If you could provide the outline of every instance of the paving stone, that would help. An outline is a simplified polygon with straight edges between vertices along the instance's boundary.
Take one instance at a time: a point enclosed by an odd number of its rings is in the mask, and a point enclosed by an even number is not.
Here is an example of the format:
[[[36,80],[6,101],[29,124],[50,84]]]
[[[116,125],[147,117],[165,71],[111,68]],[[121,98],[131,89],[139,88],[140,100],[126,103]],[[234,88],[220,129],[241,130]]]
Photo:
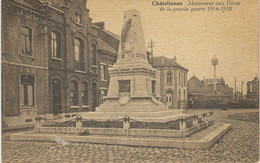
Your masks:
[[[218,122],[232,123],[232,130],[227,133],[222,139],[208,150],[191,150],[172,148],[170,148],[135,147],[131,146],[109,145],[85,143],[71,143],[64,147],[53,142],[41,142],[19,141],[9,141],[9,135],[14,132],[3,133],[2,136],[5,139],[2,139],[2,162],[9,162],[13,163],[22,162],[99,162],[167,162],[258,162],[259,158],[259,124],[257,123],[237,120],[232,119],[228,119],[228,115],[238,113],[238,110],[221,111],[215,111],[215,121]],[[197,110],[189,110],[190,113],[197,112]],[[243,110],[243,112],[249,112],[253,110]],[[205,113],[205,110],[200,111]]]

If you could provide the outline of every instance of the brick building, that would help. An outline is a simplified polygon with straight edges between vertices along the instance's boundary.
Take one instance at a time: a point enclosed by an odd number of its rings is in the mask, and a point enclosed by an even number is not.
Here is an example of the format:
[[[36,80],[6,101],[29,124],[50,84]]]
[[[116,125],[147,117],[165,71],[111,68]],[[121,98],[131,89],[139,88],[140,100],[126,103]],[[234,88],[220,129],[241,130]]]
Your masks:
[[[248,81],[247,84],[247,94],[246,96],[248,100],[255,100],[257,104],[258,102],[259,104],[259,81],[258,77],[255,77],[252,81]]]
[[[37,114],[43,114],[49,118],[56,118],[60,117],[62,113],[86,111],[94,111],[96,106],[101,103],[102,93],[108,86],[107,82],[109,77],[107,71],[108,66],[116,62],[117,53],[117,49],[119,45],[119,39],[112,33],[93,25],[92,20],[89,16],[89,11],[86,7],[86,0],[78,0],[76,1],[66,0],[4,0],[2,2],[2,107],[2,114],[3,124],[8,127],[30,125],[34,123],[34,116]],[[106,83],[103,83],[103,76],[99,74],[105,74]],[[109,40],[113,40],[108,44]]]
[[[189,107],[192,108],[203,108],[220,107],[223,103],[227,104],[232,98],[233,94],[233,89],[226,84],[223,78],[211,79],[207,79],[199,80],[196,76],[192,76],[188,81],[188,95]]]
[[[159,90],[160,97],[160,101],[164,103],[170,108],[181,108],[181,105],[183,105],[183,109],[187,107],[187,77],[188,69],[187,69],[180,65],[176,62],[176,57],[172,59],[163,56],[159,56],[157,57],[153,57],[153,67],[156,68],[156,80],[157,84],[156,85]]]

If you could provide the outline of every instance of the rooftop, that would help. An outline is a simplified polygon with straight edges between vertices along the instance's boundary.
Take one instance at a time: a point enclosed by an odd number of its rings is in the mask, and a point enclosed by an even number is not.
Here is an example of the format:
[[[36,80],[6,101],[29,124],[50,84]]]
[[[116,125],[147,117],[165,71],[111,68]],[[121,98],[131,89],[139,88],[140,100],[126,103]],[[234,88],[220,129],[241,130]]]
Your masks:
[[[164,56],[157,56],[153,58],[153,67],[157,68],[162,67],[172,67],[177,68],[187,71],[189,70],[186,68],[185,68],[172,59],[170,59]]]

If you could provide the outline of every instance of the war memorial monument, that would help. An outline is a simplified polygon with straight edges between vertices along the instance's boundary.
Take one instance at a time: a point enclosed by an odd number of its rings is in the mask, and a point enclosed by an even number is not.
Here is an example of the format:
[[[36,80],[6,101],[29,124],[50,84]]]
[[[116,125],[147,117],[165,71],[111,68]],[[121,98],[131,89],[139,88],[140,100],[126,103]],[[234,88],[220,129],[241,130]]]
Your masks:
[[[14,141],[22,140],[39,141],[55,141],[59,143],[70,142],[81,142],[141,146],[170,147],[193,149],[204,149],[209,148],[224,135],[227,131],[231,129],[231,125],[222,123],[214,123],[214,112],[204,113],[201,115],[193,115],[183,114],[180,109],[170,109],[158,100],[157,84],[155,79],[156,71],[148,62],[146,54],[144,37],[140,14],[137,10],[129,10],[124,12],[124,20],[121,35],[121,50],[118,55],[117,62],[109,69],[110,77],[110,83],[105,103],[98,107],[95,112],[89,112],[79,113],[75,116],[70,114],[64,114],[61,119],[53,120],[45,119],[43,115],[38,115],[35,119],[36,123],[34,132],[27,132],[12,134],[9,138]],[[207,131],[203,132],[205,128]]]

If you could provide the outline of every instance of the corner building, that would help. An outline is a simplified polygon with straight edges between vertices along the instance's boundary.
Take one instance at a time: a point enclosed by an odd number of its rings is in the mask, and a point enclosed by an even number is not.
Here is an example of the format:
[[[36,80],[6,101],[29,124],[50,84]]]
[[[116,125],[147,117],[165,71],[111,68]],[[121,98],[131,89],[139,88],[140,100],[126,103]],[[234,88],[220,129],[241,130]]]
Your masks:
[[[157,87],[159,88],[160,100],[163,103],[167,105],[169,109],[178,109],[182,107],[186,109],[188,104],[187,95],[187,77],[188,69],[182,66],[176,62],[176,57],[170,59],[166,57],[162,56],[155,56],[157,57],[153,57],[153,67],[156,68],[156,75]]]
[[[34,117],[38,114],[44,115],[47,118],[59,118],[62,114],[74,112],[89,111],[95,111],[95,109],[101,102],[101,94],[100,83],[101,79],[100,70],[101,69],[100,58],[101,53],[108,59],[107,66],[103,67],[105,72],[108,66],[116,62],[117,49],[113,48],[120,40],[110,33],[102,38],[98,38],[98,31],[89,16],[89,11],[86,7],[86,0],[3,0],[2,3],[2,102],[2,121],[3,127],[20,127],[34,125]],[[109,44],[103,43],[102,39],[106,39],[111,37],[115,40],[112,48]],[[105,83],[102,89],[107,89]]]

